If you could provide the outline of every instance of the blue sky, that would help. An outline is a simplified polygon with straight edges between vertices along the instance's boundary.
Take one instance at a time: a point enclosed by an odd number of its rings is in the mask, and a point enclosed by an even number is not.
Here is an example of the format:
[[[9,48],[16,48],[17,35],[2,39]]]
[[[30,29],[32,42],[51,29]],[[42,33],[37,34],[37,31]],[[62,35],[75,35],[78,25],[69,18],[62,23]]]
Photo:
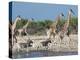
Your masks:
[[[37,20],[41,20],[48,19],[55,20],[55,19],[57,16],[58,15],[62,12],[64,13],[65,17],[67,17],[68,11],[70,8],[73,9],[74,13],[75,11],[75,15],[73,16],[78,16],[78,7],[75,5],[67,5],[53,4],[47,4],[43,3],[45,4],[41,3],[37,3],[23,2],[13,2],[12,5],[12,20],[15,20],[16,16],[20,15],[22,18],[33,18]]]

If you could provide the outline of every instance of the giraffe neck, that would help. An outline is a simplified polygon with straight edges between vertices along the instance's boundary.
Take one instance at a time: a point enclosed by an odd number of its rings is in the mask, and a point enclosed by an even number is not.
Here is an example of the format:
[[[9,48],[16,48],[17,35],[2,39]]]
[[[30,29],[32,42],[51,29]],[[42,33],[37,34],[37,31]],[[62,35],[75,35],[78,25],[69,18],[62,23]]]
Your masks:
[[[71,19],[71,12],[69,10],[68,14],[68,18],[67,22],[68,26]]]
[[[16,24],[18,20],[17,17],[13,25],[12,26],[13,31],[16,27]]]
[[[62,29],[66,31],[69,26],[69,23],[71,19],[71,12],[69,10],[67,20],[64,25],[63,27],[64,28]]]
[[[61,19],[61,16],[58,16],[56,22],[56,26]]]
[[[26,24],[26,25],[23,26],[23,29],[27,28],[30,22],[29,20]]]

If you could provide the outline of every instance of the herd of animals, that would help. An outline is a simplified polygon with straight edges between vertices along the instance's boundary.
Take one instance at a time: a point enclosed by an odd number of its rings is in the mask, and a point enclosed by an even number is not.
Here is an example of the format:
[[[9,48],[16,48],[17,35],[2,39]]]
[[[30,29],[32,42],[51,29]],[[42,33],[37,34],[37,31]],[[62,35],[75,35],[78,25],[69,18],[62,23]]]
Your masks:
[[[51,43],[51,39],[50,41],[51,35],[54,39],[56,34],[60,36],[60,37],[62,40],[65,35],[69,36],[70,33],[68,32],[69,22],[71,20],[72,14],[74,14],[73,10],[71,9],[69,9],[66,22],[64,24],[61,28],[60,31],[56,32],[58,30],[57,26],[59,21],[63,19],[61,18],[64,17],[64,14],[62,13],[58,15],[57,20],[55,20],[55,23],[51,24],[46,33],[47,35],[47,40],[41,42],[41,43],[43,46],[47,46],[49,42],[50,43]],[[27,29],[26,29],[29,24],[32,20],[33,19],[29,19],[27,23],[21,28],[20,29],[16,29],[16,25],[17,21],[21,20],[21,18],[19,15],[14,22],[13,24],[9,23],[9,44],[11,45],[9,45],[11,49],[12,49],[15,44],[16,42],[17,44],[16,32],[14,31],[18,31],[19,32],[19,36],[21,36],[21,34],[23,31],[26,35],[27,37],[28,35]],[[29,48],[31,45],[32,43],[33,45],[33,41],[29,39],[27,44],[26,44]]]

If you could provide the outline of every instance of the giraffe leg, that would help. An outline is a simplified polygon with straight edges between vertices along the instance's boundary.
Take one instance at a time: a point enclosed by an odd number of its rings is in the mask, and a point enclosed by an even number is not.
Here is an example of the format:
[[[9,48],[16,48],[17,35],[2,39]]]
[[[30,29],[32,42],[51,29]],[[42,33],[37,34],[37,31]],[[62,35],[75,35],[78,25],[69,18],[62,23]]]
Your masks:
[[[17,44],[17,38],[15,36],[15,41]]]
[[[48,37],[49,41],[50,40],[52,33],[50,33]]]
[[[14,39],[12,34],[12,48],[14,45]]]

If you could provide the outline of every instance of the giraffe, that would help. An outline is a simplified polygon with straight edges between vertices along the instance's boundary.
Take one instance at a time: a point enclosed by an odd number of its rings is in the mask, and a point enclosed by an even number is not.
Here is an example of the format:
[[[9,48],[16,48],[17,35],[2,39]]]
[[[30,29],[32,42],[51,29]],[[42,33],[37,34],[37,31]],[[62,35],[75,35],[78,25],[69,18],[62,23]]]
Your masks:
[[[31,22],[33,19],[29,19],[28,21],[22,28],[18,29],[19,35],[20,37],[22,32],[26,33],[26,35],[28,35],[27,30],[26,30],[28,26]]]
[[[58,14],[57,20],[52,24],[50,26],[49,30],[47,31],[47,35],[48,39],[50,39],[52,34],[54,38],[56,33],[57,28],[58,27],[56,27],[59,22],[64,15],[62,12],[59,16]]]
[[[22,17],[18,16],[17,17],[13,24],[12,25],[12,46],[13,44],[14,46],[15,40],[17,44],[17,40],[15,36],[15,33],[17,21],[21,20],[21,18]]]
[[[27,22],[22,28],[18,29],[19,35],[21,37],[23,32],[24,33],[28,36],[26,37],[28,37],[26,45],[28,46],[26,47],[31,47],[33,43],[33,42],[30,38],[28,32],[27,34],[27,29],[28,25],[32,22],[33,19],[29,19]]]
[[[72,15],[72,12],[74,14],[73,10],[71,9],[69,9],[68,14],[67,20],[63,26],[61,31],[60,34],[62,39],[64,35],[69,35],[69,33],[68,29],[70,24],[69,23],[71,19]]]

